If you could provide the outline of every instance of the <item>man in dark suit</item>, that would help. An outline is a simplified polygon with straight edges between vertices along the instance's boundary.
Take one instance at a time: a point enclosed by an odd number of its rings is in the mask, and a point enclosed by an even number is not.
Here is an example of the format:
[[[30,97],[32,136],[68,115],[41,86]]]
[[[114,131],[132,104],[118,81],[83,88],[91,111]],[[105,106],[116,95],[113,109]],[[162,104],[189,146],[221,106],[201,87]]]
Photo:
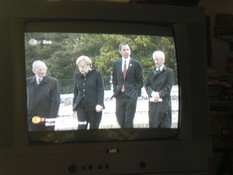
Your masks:
[[[131,49],[127,43],[122,43],[119,47],[119,51],[122,57],[118,60],[114,62],[113,68],[113,72],[112,77],[114,97],[116,98],[116,116],[119,124],[121,128],[133,128],[133,122],[136,110],[136,107],[138,98],[141,94],[141,89],[143,86],[143,74],[142,67],[139,61],[135,60],[130,57],[131,53]]]
[[[169,68],[164,65],[165,61],[165,54],[161,51],[155,51],[153,54],[153,59],[155,64],[155,68],[151,69],[148,74],[145,85],[145,88],[149,98],[149,127],[152,128],[170,128],[171,126],[171,97],[170,95],[173,83],[173,78],[174,74],[172,69]]]
[[[60,102],[60,89],[59,85],[58,80],[52,77],[48,76],[47,75],[47,67],[45,63],[42,61],[38,60],[33,62],[32,66],[32,70],[35,75],[27,78],[26,80],[27,82],[27,99],[28,119],[28,123],[29,131],[49,131],[54,130],[54,125],[55,123],[53,119],[57,118]],[[51,122],[46,123],[46,119],[49,119],[47,118],[52,119]],[[41,119],[42,122],[38,121]]]

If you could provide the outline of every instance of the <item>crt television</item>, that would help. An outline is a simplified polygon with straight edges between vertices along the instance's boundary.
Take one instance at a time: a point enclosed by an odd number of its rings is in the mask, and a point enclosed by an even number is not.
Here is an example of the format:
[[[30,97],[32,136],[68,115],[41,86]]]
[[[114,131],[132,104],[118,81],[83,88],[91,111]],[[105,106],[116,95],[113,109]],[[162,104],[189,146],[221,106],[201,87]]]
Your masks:
[[[35,1],[24,4],[15,3],[16,8],[13,14],[11,10],[1,12],[1,49],[3,57],[1,67],[2,90],[1,99],[4,105],[1,111],[2,120],[0,133],[1,137],[0,151],[1,173],[6,175],[11,174],[50,174],[136,174],[208,174],[208,158],[210,154],[210,139],[208,117],[207,81],[206,68],[207,63],[206,52],[205,16],[202,8],[187,6],[179,6],[138,4],[77,2],[73,1],[65,2],[55,1],[39,2]],[[165,51],[167,64],[171,65],[174,71],[175,83],[173,87],[174,106],[172,114],[172,126],[168,128],[148,128],[147,106],[148,102],[147,96],[142,93],[136,113],[138,118],[133,129],[120,129],[114,121],[114,103],[114,99],[109,98],[111,94],[111,77],[108,71],[109,63],[102,67],[97,60],[103,57],[107,58],[107,54],[117,55],[117,45],[125,40],[131,44],[133,57],[140,55],[143,70],[147,70],[153,66],[152,52],[157,49]],[[104,115],[112,112],[98,130],[77,130],[77,120],[71,114],[70,101],[72,97],[72,90],[69,85],[73,80],[72,76],[75,72],[75,57],[84,54],[93,58],[94,66],[102,71],[106,70],[105,85],[105,100],[106,107]],[[60,73],[69,72],[67,77],[58,79],[61,86],[61,101],[59,115],[55,120],[55,131],[42,131],[33,132],[28,129],[27,112],[26,77],[31,75],[31,62],[36,59],[47,59],[48,67],[48,74],[53,75],[60,69]],[[100,50],[91,50],[80,47],[83,38],[86,44],[94,48],[101,43],[103,49],[112,48],[104,52]],[[67,60],[69,67],[61,66],[57,69],[57,62],[59,57]],[[74,48],[71,54],[65,52],[69,49],[52,50],[60,45]],[[65,38],[67,42],[58,39]],[[110,45],[111,38],[115,38]],[[73,43],[69,43],[70,38]]]

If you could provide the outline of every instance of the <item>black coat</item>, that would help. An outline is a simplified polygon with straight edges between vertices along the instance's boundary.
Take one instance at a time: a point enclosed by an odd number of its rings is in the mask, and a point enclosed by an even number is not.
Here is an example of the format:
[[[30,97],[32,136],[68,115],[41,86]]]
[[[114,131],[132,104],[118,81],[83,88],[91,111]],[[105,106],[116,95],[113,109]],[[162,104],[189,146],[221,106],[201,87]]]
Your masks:
[[[165,66],[161,72],[157,73],[156,74],[155,68],[151,69],[148,74],[145,85],[145,88],[149,98],[151,97],[151,93],[154,91],[157,92],[155,91],[159,92],[160,98],[162,98],[163,101],[160,103],[165,111],[169,110],[169,109],[171,106],[171,95],[170,95],[173,84],[174,79],[173,70]]]
[[[114,95],[112,96],[116,97],[121,93],[121,89],[124,84],[125,89],[125,93],[130,97],[136,99],[141,95],[141,89],[143,86],[143,71],[140,62],[136,60],[131,58],[129,64],[125,80],[124,80],[123,76],[122,67],[122,59],[120,59],[115,62],[114,61],[113,70],[113,89]]]
[[[87,75],[85,77],[83,74],[79,73],[76,74],[74,82],[74,90],[73,105],[73,109],[74,111],[78,110],[76,109],[79,105],[81,101],[81,100],[85,98],[85,110],[88,111],[94,111],[97,104],[102,106],[103,108],[104,106],[104,85],[101,73],[98,71],[94,69],[90,71],[89,71]]]
[[[53,118],[57,117],[60,103],[60,89],[59,85],[58,80],[52,77],[46,76],[43,78],[42,82],[38,85],[36,81],[36,77],[32,75],[32,77],[27,78],[27,103],[28,115],[29,117],[38,116],[48,118]]]

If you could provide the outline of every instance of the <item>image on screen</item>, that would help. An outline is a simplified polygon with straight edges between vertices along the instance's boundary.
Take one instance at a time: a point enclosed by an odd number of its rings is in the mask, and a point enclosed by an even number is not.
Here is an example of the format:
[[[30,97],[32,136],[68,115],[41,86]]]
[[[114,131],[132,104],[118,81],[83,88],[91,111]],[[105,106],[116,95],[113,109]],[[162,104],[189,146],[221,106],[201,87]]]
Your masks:
[[[121,129],[116,117],[116,99],[113,95],[113,79],[112,75],[113,67],[113,63],[122,57],[119,52],[119,43],[125,43],[129,44],[131,51],[131,57],[141,63],[143,74],[143,86],[141,90],[141,94],[138,100],[132,129],[137,129],[146,130],[150,129],[148,113],[149,109],[149,99],[145,87],[145,83],[150,69],[155,68],[155,64],[152,55],[155,50],[162,50],[165,54],[165,61],[164,65],[172,69],[174,74],[171,92],[170,116],[171,120],[169,129],[177,129],[179,121],[179,99],[178,72],[174,37],[166,36],[145,35],[92,33],[42,32],[25,32],[25,71],[27,82],[27,100],[28,116],[28,128],[29,132],[38,131],[74,131],[83,130],[78,128],[79,122],[77,116],[77,112],[73,110],[74,84],[75,75],[79,72],[78,66],[76,64],[76,59],[80,56],[84,55],[89,57],[92,61],[92,68],[98,70],[102,76],[104,88],[104,108],[102,111],[102,117],[99,125],[98,130],[117,130]],[[39,71],[42,75],[45,68],[46,76],[52,77],[57,80],[58,88],[56,92],[50,92],[56,88],[52,85],[41,92],[36,90],[41,86],[36,79],[35,86],[33,91],[29,90],[29,84],[33,82],[33,77],[35,78],[35,71],[32,63],[39,60],[44,62],[46,67],[42,67]],[[46,103],[52,103],[52,93],[57,93],[56,96],[59,96],[59,103],[56,107],[52,107],[55,112],[54,116],[42,116],[47,115],[43,107],[49,105]],[[38,110],[39,107],[43,112],[38,115],[29,110]],[[41,100],[40,105],[32,106],[34,100]],[[45,97],[41,93],[45,93],[50,94]],[[89,124],[85,130],[91,130]]]

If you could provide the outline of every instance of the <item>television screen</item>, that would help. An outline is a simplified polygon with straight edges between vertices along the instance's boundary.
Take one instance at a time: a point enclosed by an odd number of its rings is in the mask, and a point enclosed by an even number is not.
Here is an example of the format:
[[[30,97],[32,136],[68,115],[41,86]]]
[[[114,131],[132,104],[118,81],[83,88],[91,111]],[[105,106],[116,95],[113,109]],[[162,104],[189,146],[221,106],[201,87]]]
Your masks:
[[[30,141],[55,142],[103,141],[116,140],[130,140],[164,138],[174,136],[178,133],[179,125],[179,83],[175,39],[172,26],[130,23],[92,22],[72,22],[63,23],[55,22],[45,23],[35,22],[26,24],[24,37],[25,41],[25,74],[27,81],[28,128]],[[116,115],[116,103],[117,99],[114,95],[114,81],[113,72],[114,62],[121,59],[119,48],[120,43],[128,43],[131,53],[130,57],[140,63],[142,69],[143,83],[141,89],[141,93],[138,97],[132,127],[125,128],[120,125]],[[81,84],[74,86],[77,75],[82,75],[76,62],[77,58],[84,55],[87,56],[92,60],[92,69],[98,71],[102,77],[103,87],[103,99],[104,107],[98,128],[92,128],[88,122],[85,129],[78,127],[83,124],[74,108],[75,88]],[[149,103],[151,103],[151,97],[147,92],[147,79],[150,77],[149,72],[156,69],[156,65],[152,55],[154,51],[162,51],[165,55],[165,59],[164,66],[172,70],[171,80],[170,84],[163,85],[165,90],[167,87],[170,98],[168,119],[171,120],[164,126],[154,126],[149,124]],[[44,75],[57,79],[57,106],[51,106],[48,111],[57,110],[57,113],[52,116],[47,116],[45,106],[49,105],[46,101],[47,98],[51,103],[53,97],[54,87],[43,89],[44,84],[50,84],[45,79],[42,84],[38,83],[33,84],[33,78],[43,73],[43,67],[37,75],[33,64],[39,60],[43,62],[46,69]],[[110,26],[119,30],[104,30],[103,26]],[[161,81],[166,83],[168,78],[164,77]],[[61,30],[61,25],[65,28]],[[127,29],[121,28],[123,25]],[[161,106],[158,110],[163,110]],[[153,111],[151,115],[156,115]],[[162,104],[164,101],[158,103]]]

